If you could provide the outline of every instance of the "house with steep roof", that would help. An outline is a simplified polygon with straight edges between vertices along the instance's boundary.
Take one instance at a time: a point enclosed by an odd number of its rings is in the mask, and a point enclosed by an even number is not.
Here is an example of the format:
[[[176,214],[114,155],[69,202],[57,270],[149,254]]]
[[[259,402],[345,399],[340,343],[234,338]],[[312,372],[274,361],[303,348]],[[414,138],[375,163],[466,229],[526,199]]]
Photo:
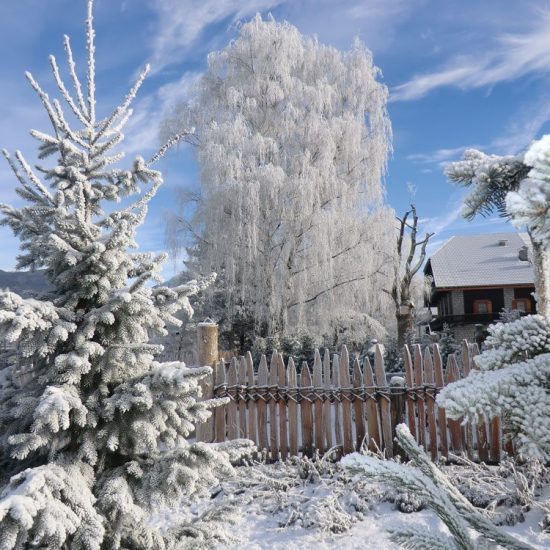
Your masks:
[[[536,303],[533,297],[534,288],[534,272],[531,260],[532,252],[529,237],[524,233],[496,233],[492,234],[455,236],[450,239],[429,258],[425,265],[424,273],[431,283],[431,291],[427,306],[431,307],[434,315],[430,323],[431,330],[436,331],[441,330],[447,323],[457,340],[466,339],[473,340],[476,334],[498,319],[503,310],[516,310],[520,316],[536,312]]]

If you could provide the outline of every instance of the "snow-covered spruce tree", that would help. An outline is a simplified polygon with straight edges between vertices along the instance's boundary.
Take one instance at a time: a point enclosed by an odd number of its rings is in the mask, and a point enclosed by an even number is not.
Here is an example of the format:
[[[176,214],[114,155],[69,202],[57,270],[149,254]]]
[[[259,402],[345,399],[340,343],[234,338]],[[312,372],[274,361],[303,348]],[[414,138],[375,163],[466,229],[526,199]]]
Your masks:
[[[535,141],[524,155],[504,157],[486,154],[472,149],[465,152],[462,160],[450,164],[446,170],[447,178],[456,183],[473,188],[465,203],[464,216],[471,220],[477,213],[488,214],[494,209],[511,218],[512,223],[520,227],[525,225],[532,241],[538,314],[550,316],[550,135],[545,135],[539,141]]]
[[[489,417],[501,415],[504,427],[514,439],[520,453],[546,461],[550,460],[550,426],[548,420],[550,413],[550,321],[541,315],[531,315],[509,323],[498,323],[489,327],[489,336],[485,342],[487,349],[474,358],[480,370],[472,370],[469,376],[445,387],[437,397],[438,404],[446,409],[447,415],[453,418],[463,417],[476,421],[479,413]]]
[[[256,17],[241,27],[239,37],[222,50],[209,54],[207,71],[199,82],[197,94],[192,103],[178,106],[164,125],[171,131],[191,124],[198,129],[193,139],[201,172],[201,196],[190,222],[175,221],[186,236],[199,243],[198,272],[216,271],[224,281],[222,291],[229,311],[239,310],[253,317],[259,335],[292,333],[306,324],[318,334],[331,334],[340,327],[330,325],[335,318],[348,318],[380,339],[385,329],[373,319],[391,322],[391,300],[380,291],[392,271],[395,235],[393,213],[382,205],[383,191],[382,179],[390,146],[391,129],[386,107],[388,89],[377,80],[380,71],[373,64],[371,53],[358,43],[345,54],[301,35],[294,26]]]
[[[498,529],[483,512],[475,508],[451,483],[447,477],[431,460],[421,447],[417,445],[405,424],[400,424],[396,430],[396,440],[412,461],[408,464],[403,464],[370,456],[354,453],[342,458],[341,465],[350,472],[390,484],[400,491],[404,490],[414,494],[425,502],[432,509],[448,528],[449,535],[431,533],[424,528],[419,529],[412,527],[402,531],[394,530],[390,531],[390,539],[404,548],[411,549],[452,550],[479,550],[493,548],[497,545],[510,550],[533,550],[533,547]]]
[[[150,335],[164,332],[165,323],[175,321],[174,313],[181,308],[191,309],[187,298],[205,286],[197,282],[174,288],[153,287],[147,283],[156,277],[164,256],[133,252],[135,232],[163,178],[150,166],[165,152],[166,146],[148,162],[138,156],[129,170],[111,167],[124,156],[112,151],[123,139],[122,130],[131,113],[130,105],[148,71],[146,67],[120,106],[104,118],[96,115],[95,85],[94,32],[92,25],[92,0],[88,0],[87,33],[88,66],[86,90],[77,77],[69,40],[65,38],[69,74],[75,89],[72,96],[61,78],[56,59],[50,57],[53,74],[62,97],[80,128],[75,130],[58,99],[51,100],[30,74],[26,76],[43,103],[52,125],[52,133],[30,132],[40,143],[39,158],[54,158],[53,166],[32,168],[20,152],[6,156],[19,182],[18,193],[27,203],[19,209],[2,204],[3,221],[20,237],[22,253],[18,258],[18,268],[44,268],[56,294],[51,301],[22,298],[11,292],[0,292],[0,331],[34,369],[32,379],[21,386],[14,372],[0,392],[1,465],[0,520],[0,548],[155,549],[181,547],[175,536],[148,525],[149,511],[207,491],[218,475],[230,472],[229,455],[216,447],[185,440],[196,423],[206,419],[215,401],[199,402],[199,380],[208,374],[209,367],[189,369],[179,362],[159,363],[153,358],[160,348],[149,343]],[[141,198],[122,209],[105,212],[107,205],[139,192],[144,187]]]
[[[550,429],[548,425],[550,410],[550,136],[544,136],[541,140],[534,142],[523,157],[506,157],[488,156],[472,149],[465,153],[463,160],[452,164],[447,169],[447,175],[451,180],[467,186],[473,185],[473,190],[466,202],[465,216],[471,218],[478,212],[485,213],[495,208],[509,216],[514,224],[527,227],[533,246],[533,257],[538,315],[528,316],[506,324],[496,324],[489,328],[489,337],[485,342],[488,349],[474,359],[481,371],[472,371],[470,376],[445,388],[438,396],[438,403],[446,408],[448,415],[455,418],[475,418],[479,413],[489,416],[502,415],[504,427],[514,439],[522,454],[550,460]]]

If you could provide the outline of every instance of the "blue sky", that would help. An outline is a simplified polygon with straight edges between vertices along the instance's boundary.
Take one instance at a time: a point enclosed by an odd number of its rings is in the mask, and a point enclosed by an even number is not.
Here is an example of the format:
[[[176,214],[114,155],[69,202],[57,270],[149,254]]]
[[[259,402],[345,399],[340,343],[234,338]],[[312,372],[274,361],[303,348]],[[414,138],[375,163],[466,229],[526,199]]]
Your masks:
[[[495,154],[513,154],[522,150],[535,138],[548,131],[550,116],[550,1],[461,0],[96,0],[95,23],[97,36],[98,98],[100,111],[117,105],[140,67],[149,61],[154,69],[135,106],[135,116],[127,131],[126,151],[146,156],[158,146],[158,123],[173,104],[186,95],[205,66],[207,52],[222,48],[237,32],[237,23],[259,12],[290,21],[304,34],[317,35],[320,41],[347,50],[357,35],[370,49],[390,91],[390,113],[394,134],[394,150],[387,177],[387,201],[399,212],[405,211],[414,188],[414,200],[426,230],[435,231],[432,249],[454,234],[510,230],[498,217],[464,222],[459,213],[463,191],[448,184],[442,171],[445,163],[460,157],[465,148],[474,146]],[[22,150],[31,160],[36,147],[28,134],[29,128],[47,129],[47,121],[40,104],[23,75],[27,69],[52,93],[48,54],[53,53],[61,63],[63,59],[62,35],[70,34],[77,62],[83,59],[85,0],[0,0],[0,147]],[[176,186],[196,184],[197,172],[191,149],[181,146],[160,163],[167,182],[151,205],[149,217],[137,239],[144,250],[164,249],[164,220],[173,203]],[[18,244],[6,228],[0,228],[0,269],[13,269]],[[7,166],[0,164],[0,202],[17,203],[13,180]]]

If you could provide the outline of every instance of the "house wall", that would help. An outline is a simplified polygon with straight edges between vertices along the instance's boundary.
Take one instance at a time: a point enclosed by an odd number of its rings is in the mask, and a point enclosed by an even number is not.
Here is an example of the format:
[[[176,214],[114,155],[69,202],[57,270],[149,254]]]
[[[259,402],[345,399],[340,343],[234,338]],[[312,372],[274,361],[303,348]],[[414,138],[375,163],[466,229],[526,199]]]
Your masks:
[[[509,309],[513,308],[512,307],[512,302],[515,297],[514,290],[516,289],[510,288],[505,288],[503,289],[504,301],[504,308]]]
[[[473,314],[473,304],[475,300],[490,300],[492,303],[492,313],[499,313],[504,307],[504,293],[502,288],[498,289],[486,289],[466,290],[463,292],[464,296],[464,312],[467,314]]]
[[[527,298],[531,300],[531,312],[534,313],[536,312],[536,303],[532,295],[535,290],[535,287],[521,287],[513,289],[514,294],[514,298]]]
[[[454,290],[451,292],[452,312],[453,315],[462,315],[465,313],[464,290]]]

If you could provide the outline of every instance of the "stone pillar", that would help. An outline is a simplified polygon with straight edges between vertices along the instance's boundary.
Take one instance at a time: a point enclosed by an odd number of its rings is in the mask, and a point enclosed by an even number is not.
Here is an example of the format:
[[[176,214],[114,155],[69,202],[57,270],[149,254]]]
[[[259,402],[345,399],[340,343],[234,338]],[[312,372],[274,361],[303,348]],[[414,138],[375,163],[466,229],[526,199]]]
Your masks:
[[[504,302],[504,308],[508,310],[512,310],[512,302],[514,298],[514,289],[512,288],[504,288],[503,290]]]
[[[451,290],[452,310],[452,315],[464,315],[465,311],[464,300],[464,290]]]

